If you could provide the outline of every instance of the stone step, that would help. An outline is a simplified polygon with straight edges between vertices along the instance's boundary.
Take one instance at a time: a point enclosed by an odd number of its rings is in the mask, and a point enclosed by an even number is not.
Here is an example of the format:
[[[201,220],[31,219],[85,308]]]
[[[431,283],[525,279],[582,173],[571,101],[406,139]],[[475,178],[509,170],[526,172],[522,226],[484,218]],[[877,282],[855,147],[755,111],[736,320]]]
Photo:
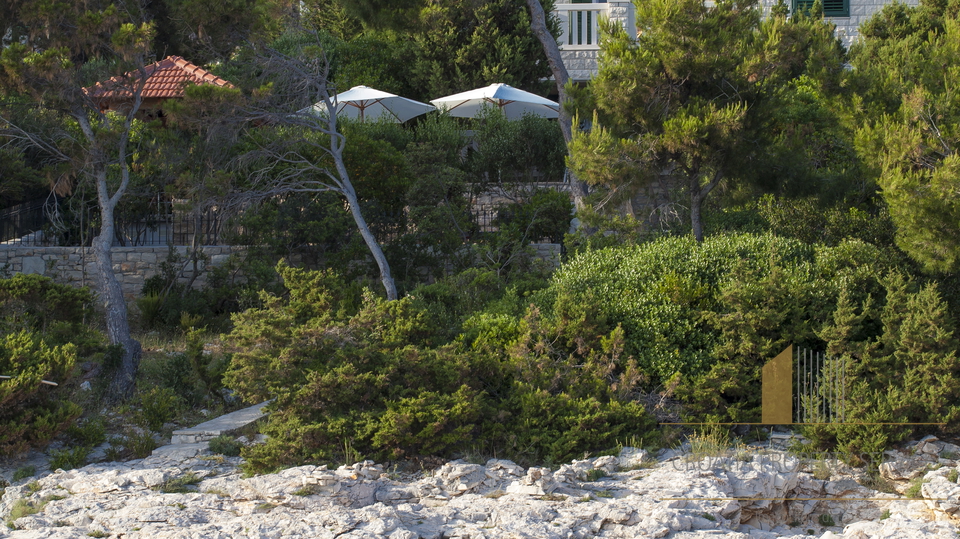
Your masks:
[[[272,401],[268,401],[224,415],[190,428],[173,431],[170,445],[193,444],[208,441],[221,435],[230,433],[240,429],[254,422],[267,415],[262,409]]]
[[[174,460],[183,460],[195,457],[205,452],[209,446],[208,442],[202,442],[198,443],[187,443],[166,445],[153,450],[151,457],[162,457]]]

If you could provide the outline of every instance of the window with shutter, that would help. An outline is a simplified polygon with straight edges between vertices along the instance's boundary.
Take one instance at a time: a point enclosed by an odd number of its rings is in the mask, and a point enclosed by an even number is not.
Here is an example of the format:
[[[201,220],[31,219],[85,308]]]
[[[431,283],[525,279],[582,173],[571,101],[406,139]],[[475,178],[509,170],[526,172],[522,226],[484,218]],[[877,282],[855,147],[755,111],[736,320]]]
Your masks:
[[[824,16],[829,17],[849,17],[850,7],[850,0],[822,0],[824,12]],[[815,0],[793,0],[793,12],[809,11],[813,6]]]

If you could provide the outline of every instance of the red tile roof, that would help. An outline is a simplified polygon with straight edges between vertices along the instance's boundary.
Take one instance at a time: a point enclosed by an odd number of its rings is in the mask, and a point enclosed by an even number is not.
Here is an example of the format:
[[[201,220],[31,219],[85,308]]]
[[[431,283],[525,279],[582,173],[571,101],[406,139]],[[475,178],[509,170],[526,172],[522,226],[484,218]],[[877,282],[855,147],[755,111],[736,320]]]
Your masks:
[[[170,56],[160,61],[144,67],[147,77],[142,94],[143,99],[159,99],[184,97],[183,87],[188,84],[213,84],[223,87],[233,88],[232,84],[193,64],[178,56]],[[105,99],[131,97],[130,83],[140,75],[135,70],[123,77],[115,77],[109,80],[85,89],[86,92],[96,98]]]

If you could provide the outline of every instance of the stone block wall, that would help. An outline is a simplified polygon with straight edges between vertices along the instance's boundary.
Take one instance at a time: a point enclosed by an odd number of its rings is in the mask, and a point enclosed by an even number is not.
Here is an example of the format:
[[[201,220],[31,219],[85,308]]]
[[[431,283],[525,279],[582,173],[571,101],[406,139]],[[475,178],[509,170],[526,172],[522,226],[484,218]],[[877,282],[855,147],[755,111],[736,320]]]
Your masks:
[[[545,261],[554,268],[559,268],[561,264],[562,245],[555,243],[532,243],[531,246],[535,251],[535,255],[536,257]]]
[[[45,275],[61,283],[97,288],[97,273],[91,248],[77,247],[42,247],[0,246],[0,272],[7,275],[20,273]],[[114,247],[112,252],[113,266],[128,302],[140,295],[144,282],[159,272],[161,263],[168,258],[169,247]],[[202,248],[209,266],[222,265],[236,249],[229,246],[210,246]],[[194,287],[202,287],[207,279],[204,264],[199,265],[201,271],[194,282]],[[188,247],[173,247],[185,259]],[[184,283],[190,278],[192,269],[188,269],[182,277]]]

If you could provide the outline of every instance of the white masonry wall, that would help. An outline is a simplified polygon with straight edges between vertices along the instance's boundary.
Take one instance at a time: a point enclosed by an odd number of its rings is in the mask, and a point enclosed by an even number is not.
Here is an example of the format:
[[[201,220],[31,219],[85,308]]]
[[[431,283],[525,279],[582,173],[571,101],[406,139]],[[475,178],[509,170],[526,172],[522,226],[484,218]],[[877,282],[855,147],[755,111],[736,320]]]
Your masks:
[[[836,25],[836,34],[842,41],[845,47],[849,48],[859,36],[859,26],[869,19],[886,5],[892,3],[894,0],[850,0],[850,17],[833,17],[827,18]],[[777,5],[777,0],[762,0],[764,14],[768,13],[771,7]],[[920,0],[897,0],[901,3],[910,6],[917,6]],[[790,0],[785,0],[788,6],[792,5]]]
[[[836,34],[848,49],[859,37],[859,26],[893,0],[850,0],[850,17],[830,17],[829,20],[836,25]],[[598,47],[589,48],[583,47],[569,48],[565,49],[561,43],[561,54],[572,80],[585,82],[597,74]],[[635,11],[630,1],[617,0],[609,2],[592,2],[606,5],[607,14],[610,19],[619,21],[626,28],[636,28]],[[761,0],[761,5],[765,14],[769,12],[770,8],[777,4],[777,0]],[[917,6],[920,0],[898,0],[902,3],[911,6]],[[557,0],[557,4],[571,4],[572,0]],[[789,5],[793,3],[786,0]]]

